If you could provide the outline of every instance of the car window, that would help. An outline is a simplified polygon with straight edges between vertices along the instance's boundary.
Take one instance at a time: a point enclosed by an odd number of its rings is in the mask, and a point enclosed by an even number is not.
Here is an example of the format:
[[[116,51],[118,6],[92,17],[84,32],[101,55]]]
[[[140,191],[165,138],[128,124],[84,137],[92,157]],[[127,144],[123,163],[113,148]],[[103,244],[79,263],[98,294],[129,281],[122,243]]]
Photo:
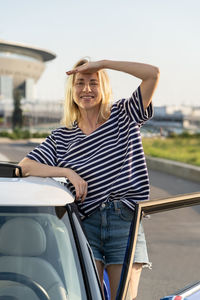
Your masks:
[[[69,220],[67,213],[60,219],[55,215],[44,212],[43,209],[35,208],[33,213],[29,207],[27,212],[25,207],[20,213],[20,207],[15,210],[12,206],[12,212],[4,208],[0,215],[0,276],[2,272],[20,274],[36,282],[44,289],[51,299],[60,300],[75,300],[86,299],[86,297],[80,264]],[[12,276],[7,282],[4,277],[0,279],[0,296],[17,296],[21,300],[25,299],[34,300],[40,299],[29,286],[23,286],[22,282],[14,280]]]

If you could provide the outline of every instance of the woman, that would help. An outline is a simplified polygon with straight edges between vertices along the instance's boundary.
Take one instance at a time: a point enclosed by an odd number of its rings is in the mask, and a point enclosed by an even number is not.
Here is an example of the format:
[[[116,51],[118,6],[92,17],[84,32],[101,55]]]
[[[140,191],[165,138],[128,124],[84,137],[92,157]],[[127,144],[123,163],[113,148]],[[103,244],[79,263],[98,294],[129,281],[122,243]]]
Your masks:
[[[111,292],[111,298],[115,299],[119,282],[131,222],[134,215],[134,202],[140,200],[147,200],[149,196],[149,183],[145,160],[140,137],[140,126],[152,116],[152,96],[157,84],[159,76],[158,68],[150,65],[132,62],[104,60],[93,62],[81,59],[72,70],[67,72],[68,78],[67,92],[65,105],[64,122],[65,126],[54,130],[45,142],[31,152],[20,162],[24,176],[30,175],[43,177],[60,176],[66,177],[69,189],[74,193],[87,235],[94,254],[101,283],[103,282],[103,271],[106,266],[110,282]],[[110,105],[111,91],[108,78],[104,69],[112,69],[130,74],[142,80],[141,84],[129,99],[122,99]],[[140,229],[132,271],[130,283],[131,300],[136,298],[142,266],[149,263],[146,248],[144,233],[141,226]]]

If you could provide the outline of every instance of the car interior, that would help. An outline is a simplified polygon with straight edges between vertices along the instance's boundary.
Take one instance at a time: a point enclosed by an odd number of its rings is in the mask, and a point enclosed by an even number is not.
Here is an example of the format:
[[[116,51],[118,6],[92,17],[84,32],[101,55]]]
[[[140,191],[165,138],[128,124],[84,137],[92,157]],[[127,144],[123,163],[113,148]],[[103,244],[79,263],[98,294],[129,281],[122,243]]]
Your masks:
[[[59,299],[66,300],[67,298],[66,290],[60,277],[54,267],[46,260],[43,257],[46,250],[47,240],[44,230],[40,224],[34,219],[23,217],[16,217],[8,220],[3,224],[0,230],[0,268],[1,272],[12,273],[19,273],[25,276],[30,280],[35,281],[41,285],[41,288],[45,290],[50,299],[54,299],[59,300]],[[36,300],[40,299],[30,287],[31,286],[24,286],[23,282],[20,283],[20,278],[17,279],[18,282],[14,281],[12,276],[10,280],[2,281],[1,280],[0,297],[7,296],[18,297],[13,299],[19,299],[23,300],[27,299],[32,300]]]

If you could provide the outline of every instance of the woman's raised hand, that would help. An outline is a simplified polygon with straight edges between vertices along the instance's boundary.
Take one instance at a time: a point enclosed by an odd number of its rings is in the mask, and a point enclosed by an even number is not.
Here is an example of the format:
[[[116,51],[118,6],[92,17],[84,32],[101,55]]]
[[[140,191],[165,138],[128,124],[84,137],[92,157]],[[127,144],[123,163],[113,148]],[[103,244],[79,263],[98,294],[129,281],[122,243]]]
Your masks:
[[[85,199],[87,194],[88,189],[88,185],[86,181],[81,178],[76,172],[71,169],[67,168],[66,170],[67,172],[66,176],[73,185],[75,188],[76,193],[76,197],[75,200],[81,200],[82,203]]]
[[[75,68],[72,70],[66,72],[67,75],[69,75],[77,73],[95,73],[101,69],[103,68],[103,61],[96,61],[94,62],[88,62],[80,66]]]

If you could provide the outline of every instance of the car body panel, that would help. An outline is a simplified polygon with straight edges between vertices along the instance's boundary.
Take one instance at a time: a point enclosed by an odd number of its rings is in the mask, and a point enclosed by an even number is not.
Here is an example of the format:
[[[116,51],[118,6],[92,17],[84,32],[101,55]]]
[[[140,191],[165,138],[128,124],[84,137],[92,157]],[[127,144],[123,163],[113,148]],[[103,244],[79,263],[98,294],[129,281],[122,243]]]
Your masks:
[[[182,290],[177,292],[173,295],[167,296],[163,298],[159,299],[162,300],[199,300],[200,298],[200,281],[187,287]]]
[[[67,188],[62,185],[53,178],[47,178],[35,177],[29,176],[31,177],[27,177],[19,178],[21,177],[11,178],[0,178],[0,205],[2,206],[6,205],[17,206],[63,206],[70,203],[74,202],[74,198]]]

